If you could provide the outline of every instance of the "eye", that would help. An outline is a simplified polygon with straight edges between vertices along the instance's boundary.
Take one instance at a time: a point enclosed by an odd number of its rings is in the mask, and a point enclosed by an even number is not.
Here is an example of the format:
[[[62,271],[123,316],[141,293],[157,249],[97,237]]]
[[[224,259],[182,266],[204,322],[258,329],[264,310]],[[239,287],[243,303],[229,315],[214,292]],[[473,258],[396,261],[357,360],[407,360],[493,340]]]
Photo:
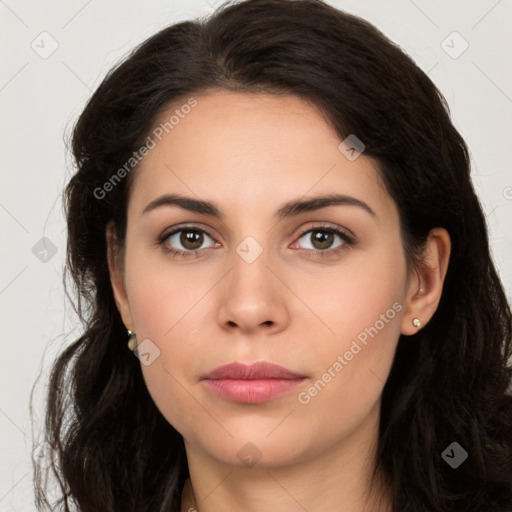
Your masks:
[[[355,238],[339,228],[332,226],[322,225],[311,228],[300,235],[298,239],[291,247],[302,250],[311,255],[320,256],[331,256],[355,244]],[[157,244],[163,247],[164,251],[178,257],[189,257],[194,256],[202,250],[220,245],[203,229],[196,227],[182,226],[164,234],[157,240]],[[309,247],[302,246],[299,241],[303,239],[307,241],[309,237]],[[205,247],[202,245],[210,239],[210,244]]]
[[[196,251],[206,248],[215,246],[216,243],[208,233],[202,229],[189,227],[181,227],[163,235],[159,241],[166,251],[176,255],[187,256],[195,254]],[[202,247],[206,239],[210,239],[213,243],[206,247]]]
[[[335,253],[345,248],[345,246],[349,246],[353,245],[354,241],[352,237],[337,227],[318,226],[310,229],[301,234],[299,241],[303,239],[310,242],[305,247],[299,245],[299,249],[305,249],[309,251],[312,251],[320,255]]]

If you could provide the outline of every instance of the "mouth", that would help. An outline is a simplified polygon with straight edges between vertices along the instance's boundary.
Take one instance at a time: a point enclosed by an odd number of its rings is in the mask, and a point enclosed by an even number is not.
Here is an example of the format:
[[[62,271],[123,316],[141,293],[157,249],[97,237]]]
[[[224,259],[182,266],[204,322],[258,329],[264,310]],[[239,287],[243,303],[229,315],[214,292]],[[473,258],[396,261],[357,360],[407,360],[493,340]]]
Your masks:
[[[252,364],[233,363],[221,366],[202,377],[202,381],[209,390],[227,400],[242,403],[260,403],[269,401],[292,390],[304,382],[308,377],[294,372],[282,366],[266,362],[260,362]]]

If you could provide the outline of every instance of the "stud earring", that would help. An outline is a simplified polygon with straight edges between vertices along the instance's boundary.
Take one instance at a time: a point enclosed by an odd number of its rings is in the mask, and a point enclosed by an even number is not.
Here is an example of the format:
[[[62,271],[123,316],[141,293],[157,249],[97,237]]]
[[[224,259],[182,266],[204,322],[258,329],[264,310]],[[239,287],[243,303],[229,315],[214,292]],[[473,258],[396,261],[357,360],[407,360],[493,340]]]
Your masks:
[[[136,334],[132,331],[128,329],[127,331],[129,338],[128,344],[128,348],[130,351],[134,351],[136,349],[137,345]]]
[[[415,318],[414,318],[412,322],[415,327],[419,330],[420,330],[422,326],[421,327],[421,323],[419,319]]]

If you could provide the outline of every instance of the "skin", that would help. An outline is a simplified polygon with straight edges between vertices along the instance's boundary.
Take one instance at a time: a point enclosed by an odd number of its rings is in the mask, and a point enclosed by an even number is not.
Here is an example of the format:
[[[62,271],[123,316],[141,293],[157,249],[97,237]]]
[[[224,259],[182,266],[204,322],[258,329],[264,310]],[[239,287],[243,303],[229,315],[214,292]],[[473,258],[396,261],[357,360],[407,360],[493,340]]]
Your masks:
[[[390,510],[390,497],[369,485],[377,440],[381,398],[400,334],[412,336],[418,331],[411,321],[417,317],[424,326],[438,307],[449,258],[450,240],[445,229],[432,229],[426,248],[424,265],[407,272],[396,205],[382,185],[376,164],[363,154],[352,162],[338,149],[341,140],[317,109],[298,97],[219,91],[196,97],[199,103],[146,156],[135,173],[129,200],[125,252],[119,251],[111,224],[107,230],[109,265],[116,302],[126,327],[137,333],[137,342],[148,339],[160,349],[160,356],[142,370],[149,391],[161,413],[184,437],[190,473],[182,501],[182,512],[195,508],[201,512],[334,510],[357,512]],[[217,396],[207,389],[200,376],[220,365],[233,362],[271,361],[308,377],[304,383],[287,394],[260,404],[239,404]],[[298,400],[350,347],[364,329],[374,325],[395,303],[401,308],[353,358],[306,404]],[[186,223],[207,230],[199,250],[189,258],[174,257],[154,242],[170,228]],[[369,204],[375,215],[355,205],[336,205],[279,220],[273,215],[285,202],[337,192]],[[214,202],[224,215],[223,220],[167,205],[142,214],[148,203],[168,192]],[[335,234],[330,244],[319,245],[308,230],[324,223],[352,232],[357,242],[349,246]],[[250,235],[264,251],[250,264],[235,249]],[[260,460],[249,468],[236,454],[250,441],[249,451]],[[193,249],[193,244],[183,245],[178,234],[164,242],[181,251]],[[325,257],[315,256],[314,249],[331,252]],[[162,121],[168,119],[176,104],[161,116]]]

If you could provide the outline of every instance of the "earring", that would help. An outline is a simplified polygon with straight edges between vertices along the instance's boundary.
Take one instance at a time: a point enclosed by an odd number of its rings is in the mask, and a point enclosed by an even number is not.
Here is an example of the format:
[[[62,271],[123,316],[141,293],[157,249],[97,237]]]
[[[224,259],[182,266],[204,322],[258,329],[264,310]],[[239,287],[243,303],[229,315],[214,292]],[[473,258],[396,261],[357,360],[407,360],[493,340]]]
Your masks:
[[[130,351],[134,351],[136,349],[137,345],[136,334],[132,331],[128,329],[127,331],[129,338],[128,344],[128,348]]]
[[[420,330],[422,326],[421,327],[421,323],[419,319],[415,318],[414,318],[412,322],[415,327],[419,330]]]

